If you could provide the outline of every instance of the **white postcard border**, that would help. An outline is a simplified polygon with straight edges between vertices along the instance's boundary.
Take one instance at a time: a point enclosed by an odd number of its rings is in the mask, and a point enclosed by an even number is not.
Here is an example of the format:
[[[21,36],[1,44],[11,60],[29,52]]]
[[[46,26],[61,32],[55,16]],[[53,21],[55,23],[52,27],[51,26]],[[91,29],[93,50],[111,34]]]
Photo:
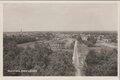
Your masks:
[[[120,1],[0,1],[0,79],[3,80],[17,80],[15,79],[20,80],[34,80],[32,79],[39,80],[37,79],[44,80],[119,80],[119,78],[120,74],[119,76],[120,71],[119,67],[120,67],[119,65],[120,61],[120,57],[119,59],[120,55],[119,57],[120,53],[119,52],[120,52],[119,48],[120,42],[119,44],[120,39],[119,41],[120,35],[119,36],[120,32],[119,29],[120,25]],[[114,77],[105,76],[107,77],[100,76],[102,77],[98,76],[94,77],[95,76],[89,77],[91,76],[78,76],[80,77],[76,76],[60,77],[61,76],[56,77],[58,76],[50,76],[52,77],[48,76],[44,76],[46,77],[40,76],[8,76],[10,77],[3,76],[3,4],[6,3],[54,3],[52,2],[57,3],[116,3],[118,4],[118,76]]]

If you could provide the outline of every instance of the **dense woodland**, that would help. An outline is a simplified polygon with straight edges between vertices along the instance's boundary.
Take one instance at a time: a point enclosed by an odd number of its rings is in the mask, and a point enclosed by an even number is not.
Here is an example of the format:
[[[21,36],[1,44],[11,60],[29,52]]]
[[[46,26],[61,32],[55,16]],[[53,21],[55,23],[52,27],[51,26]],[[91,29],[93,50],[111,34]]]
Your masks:
[[[18,34],[20,35],[8,35],[4,34],[3,39],[3,71],[4,76],[30,76],[28,75],[35,76],[74,76],[75,74],[75,69],[72,63],[72,59],[73,53],[72,51],[62,50],[62,49],[58,51],[53,51],[49,44],[42,42],[43,43],[36,42],[39,41],[48,41],[53,39],[57,37],[55,32],[43,33],[38,33],[37,31],[37,33],[30,35]],[[102,47],[99,52],[93,49],[94,50],[89,50],[89,52],[87,56],[85,62],[86,60],[87,67],[85,67],[85,75],[88,76],[116,76],[117,74],[117,56],[118,52],[117,49],[113,49],[105,47]],[[92,35],[88,37],[87,41],[82,40],[80,36],[78,34],[81,34],[79,33],[74,33],[78,36],[79,36],[78,41],[79,41],[89,47],[96,47],[95,45],[97,41],[96,37],[94,36],[104,35],[105,38],[110,39],[111,39],[111,42],[117,43],[117,33],[112,33],[114,32],[108,33],[105,32],[97,33],[90,32],[86,33],[86,32],[83,34],[88,34]],[[9,70],[37,70],[37,72],[33,73],[25,73],[13,72],[11,73],[7,71]],[[29,46],[27,46],[27,48],[22,47],[18,47],[18,44],[28,43],[29,42],[34,42],[34,48],[32,48]],[[73,33],[67,33],[63,32],[62,34],[68,34],[73,38],[74,38]],[[70,50],[73,50],[73,46],[72,49]]]
[[[86,61],[87,65],[85,73],[87,76],[116,76],[117,74],[117,50],[115,49],[110,50],[106,49],[108,50],[103,49],[102,48],[100,52],[97,52],[93,50],[89,51],[88,56],[87,54]]]

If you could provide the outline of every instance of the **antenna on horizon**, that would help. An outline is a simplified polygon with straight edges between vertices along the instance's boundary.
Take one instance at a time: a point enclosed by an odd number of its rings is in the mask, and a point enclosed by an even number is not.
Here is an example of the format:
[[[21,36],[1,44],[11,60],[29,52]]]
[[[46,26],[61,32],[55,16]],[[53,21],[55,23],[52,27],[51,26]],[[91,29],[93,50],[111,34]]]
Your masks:
[[[22,25],[20,29],[20,34],[22,35],[23,34]]]

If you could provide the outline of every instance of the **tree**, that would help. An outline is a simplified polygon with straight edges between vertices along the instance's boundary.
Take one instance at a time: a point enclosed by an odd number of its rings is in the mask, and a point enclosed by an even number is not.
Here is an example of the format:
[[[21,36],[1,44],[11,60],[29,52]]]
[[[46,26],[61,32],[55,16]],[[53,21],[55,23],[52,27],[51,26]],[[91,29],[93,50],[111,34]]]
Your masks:
[[[86,42],[88,46],[89,47],[93,47],[96,43],[97,39],[93,36],[89,36],[91,37],[88,37],[87,42]]]
[[[4,66],[3,70],[3,74],[6,76],[10,76],[13,75],[11,76],[18,75],[20,75],[18,73],[14,72],[11,73],[11,71],[9,74],[8,70],[17,70],[19,65],[19,61],[18,58],[20,51],[21,53],[22,48],[18,48],[15,42],[10,41],[9,43],[6,43],[2,46],[4,47],[3,56],[3,68]]]
[[[100,53],[93,51],[93,50],[89,52],[86,58],[87,68],[86,66],[86,71],[85,72],[87,76],[117,76],[117,55],[116,50],[112,49],[114,50],[108,50],[102,49]]]
[[[47,69],[48,69],[48,71],[47,75],[54,76],[74,76],[75,74],[75,69],[72,63],[72,53],[66,51],[64,52],[65,51],[62,51],[54,53],[50,56],[51,60],[50,64]]]

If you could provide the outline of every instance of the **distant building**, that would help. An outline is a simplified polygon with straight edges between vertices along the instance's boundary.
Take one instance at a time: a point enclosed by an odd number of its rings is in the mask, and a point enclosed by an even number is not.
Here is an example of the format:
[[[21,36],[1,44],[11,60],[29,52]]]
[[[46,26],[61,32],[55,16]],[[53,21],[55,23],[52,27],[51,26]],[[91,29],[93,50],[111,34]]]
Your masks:
[[[38,38],[40,37],[35,37],[36,40],[40,39]]]
[[[88,37],[87,35],[82,35],[84,34],[80,35],[82,40],[85,41],[87,41]]]
[[[108,42],[108,39],[103,39],[104,42]]]

